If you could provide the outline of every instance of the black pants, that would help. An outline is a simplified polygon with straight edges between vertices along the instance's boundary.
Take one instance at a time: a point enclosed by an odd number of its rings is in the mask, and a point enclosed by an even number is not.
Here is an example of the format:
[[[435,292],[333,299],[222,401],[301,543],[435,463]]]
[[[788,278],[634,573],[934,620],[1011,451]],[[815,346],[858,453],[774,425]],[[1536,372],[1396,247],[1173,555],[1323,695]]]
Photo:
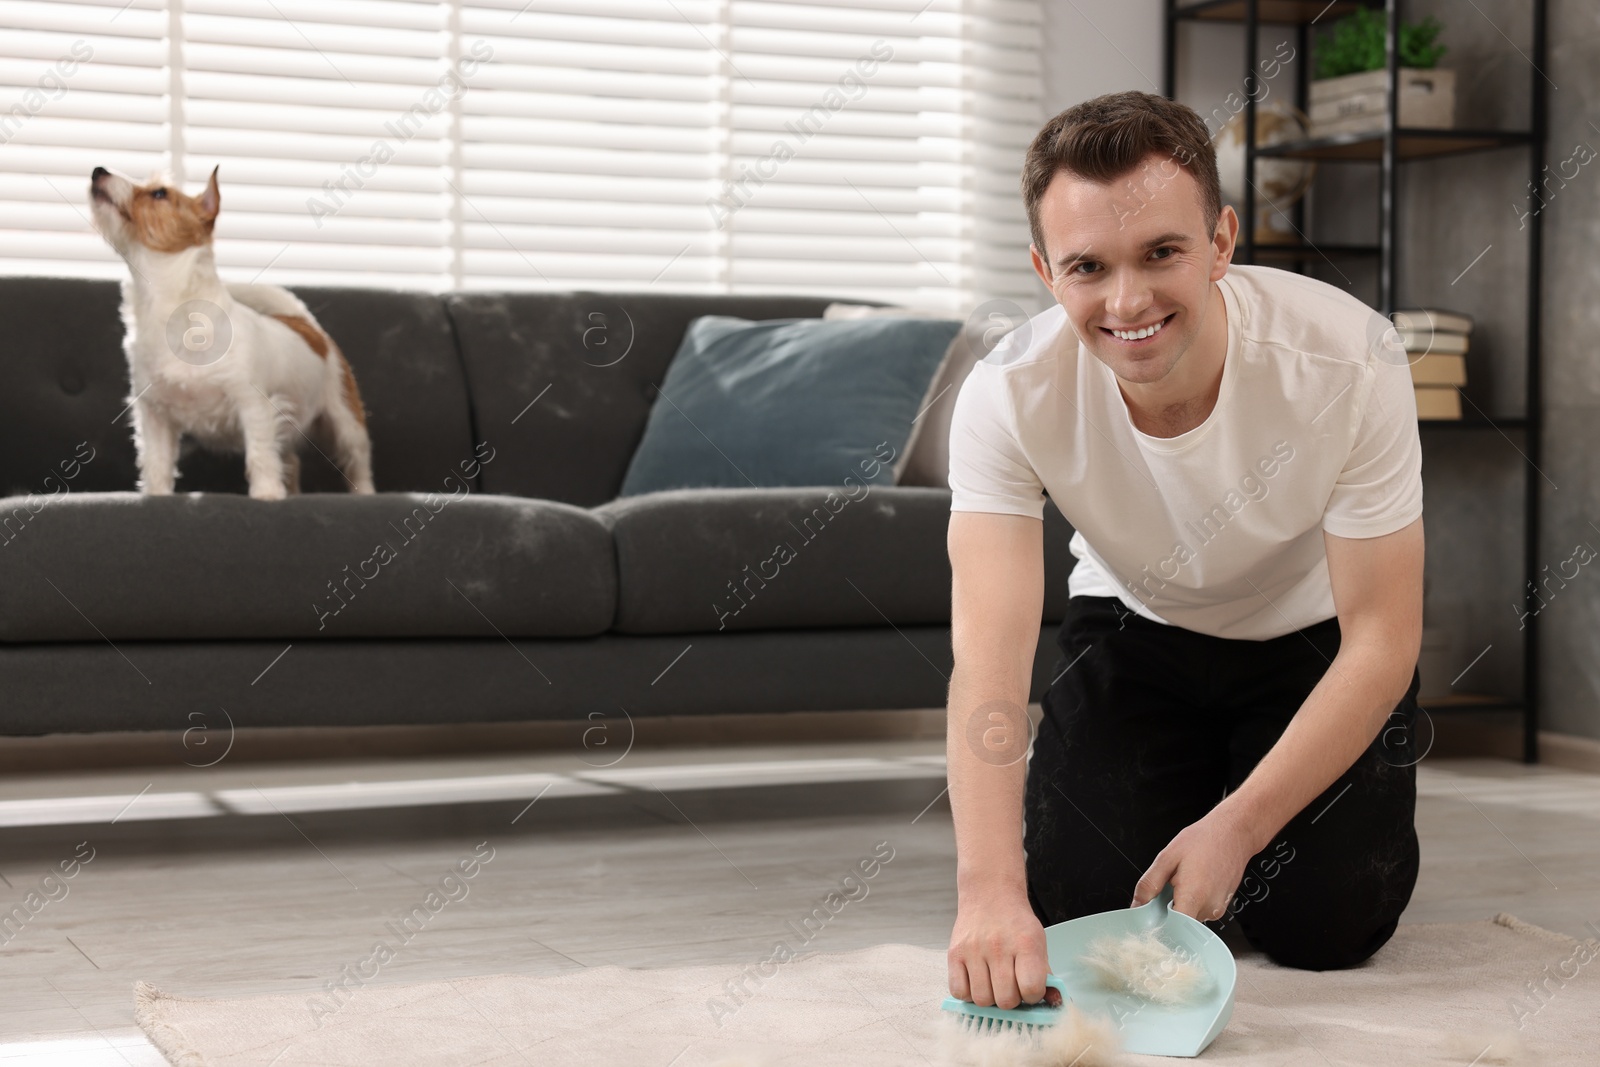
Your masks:
[[[1222,639],[1145,619],[1113,597],[1074,596],[1058,636],[1057,677],[1041,701],[1044,713],[1027,770],[1025,838],[1029,900],[1043,925],[1128,906],[1137,880],[1174,836],[1238,786],[1278,738],[1333,659],[1341,641],[1337,618],[1265,641]],[[1351,967],[1372,955],[1392,936],[1418,877],[1419,851],[1415,828],[1415,700],[1421,679],[1414,669],[1411,687],[1367,749],[1328,789],[1299,812],[1249,864],[1226,914],[1206,924],[1217,932],[1236,922],[1249,943],[1282,965],[1315,970]]]

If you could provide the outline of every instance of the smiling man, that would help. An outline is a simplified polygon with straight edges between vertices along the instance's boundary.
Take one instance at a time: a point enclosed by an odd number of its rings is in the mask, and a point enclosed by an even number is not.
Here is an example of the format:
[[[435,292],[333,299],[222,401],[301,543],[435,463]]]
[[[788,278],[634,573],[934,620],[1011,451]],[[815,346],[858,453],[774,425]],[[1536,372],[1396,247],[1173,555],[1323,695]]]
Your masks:
[[[948,956],[951,994],[987,1006],[1039,1001],[1047,969],[1043,925],[1150,900],[1171,884],[1174,908],[1220,929],[1235,918],[1247,940],[1282,965],[1318,970],[1355,966],[1391,937],[1418,876],[1413,727],[1421,627],[1423,556],[1421,455],[1410,371],[1385,318],[1339,288],[1292,272],[1231,264],[1239,219],[1221,203],[1214,152],[1202,119],[1190,108],[1154,95],[1125,91],[1091,100],[1054,117],[1031,142],[1021,178],[1035,268],[1057,303],[1004,338],[961,386],[950,437],[953,674],[949,694],[948,767],[958,853],[958,912]],[[1061,653],[1034,738],[1025,711],[1043,601],[1042,516],[1047,495],[1075,528],[1069,606],[1057,638]]]

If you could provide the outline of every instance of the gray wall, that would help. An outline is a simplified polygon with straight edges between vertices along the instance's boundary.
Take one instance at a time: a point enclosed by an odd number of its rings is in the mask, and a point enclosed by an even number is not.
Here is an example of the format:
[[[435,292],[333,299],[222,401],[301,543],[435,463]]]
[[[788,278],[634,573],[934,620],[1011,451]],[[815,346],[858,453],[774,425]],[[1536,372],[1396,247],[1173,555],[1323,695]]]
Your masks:
[[[1600,740],[1600,556],[1582,566],[1577,562],[1600,547],[1600,351],[1600,157],[1548,195],[1544,211],[1542,347],[1546,398],[1543,473],[1527,467],[1523,434],[1423,429],[1427,539],[1426,625],[1447,631],[1454,674],[1483,652],[1456,689],[1515,694],[1521,681],[1521,508],[1524,470],[1542,485],[1540,564],[1551,574],[1540,619],[1543,728]],[[1515,149],[1402,165],[1399,305],[1432,305],[1469,311],[1478,319],[1468,359],[1467,410],[1510,416],[1524,412],[1526,241],[1518,216],[1529,209],[1527,151]],[[1045,25],[1047,115],[1098,93],[1130,88],[1161,91],[1161,0],[1049,0]],[[1406,18],[1435,13],[1444,24],[1445,65],[1458,70],[1458,124],[1519,128],[1527,125],[1531,78],[1531,0],[1404,0]],[[1548,0],[1550,142],[1544,160],[1554,172],[1577,149],[1600,151],[1600,41],[1600,7],[1589,0]],[[1179,35],[1178,97],[1204,115],[1226,115],[1228,93],[1244,92],[1243,34],[1236,26],[1188,24]],[[1314,242],[1376,241],[1376,165],[1323,165],[1305,207],[1306,230]],[[1376,264],[1341,259],[1311,272],[1377,305]],[[1287,27],[1266,27],[1257,46],[1263,58],[1294,36]],[[1290,67],[1259,98],[1293,99],[1295,71]]]
[[[1163,4],[1158,0],[1045,0],[1043,37],[1046,61],[1044,79],[1046,117],[1102,93],[1132,89],[1161,93]]]
[[[1590,0],[1556,0],[1550,4],[1548,76],[1557,88],[1549,88],[1550,136],[1545,161],[1554,173],[1581,143],[1588,163],[1548,199],[1544,212],[1542,339],[1546,421],[1542,467],[1555,487],[1545,482],[1540,563],[1572,575],[1573,564],[1563,564],[1580,544],[1586,547],[1581,559],[1600,548],[1600,471],[1594,459],[1600,448],[1600,357],[1595,340],[1600,336],[1600,157],[1600,132],[1594,121],[1600,96],[1600,8]],[[1548,727],[1563,732],[1600,739],[1600,561],[1597,557],[1568,582],[1551,581],[1552,596],[1541,611],[1541,678]],[[1494,205],[1487,237],[1513,244],[1517,215],[1503,202]],[[1505,26],[1527,3],[1484,3],[1485,11]],[[1491,282],[1473,296],[1508,316],[1515,308],[1500,310],[1509,293],[1498,290]],[[1499,62],[1507,69],[1507,81],[1524,80],[1525,63],[1515,55]],[[1481,18],[1470,38],[1463,34],[1463,51],[1479,48],[1483,33]],[[1525,190],[1526,174],[1514,177],[1518,201]],[[1509,335],[1498,351],[1513,351],[1516,342]]]

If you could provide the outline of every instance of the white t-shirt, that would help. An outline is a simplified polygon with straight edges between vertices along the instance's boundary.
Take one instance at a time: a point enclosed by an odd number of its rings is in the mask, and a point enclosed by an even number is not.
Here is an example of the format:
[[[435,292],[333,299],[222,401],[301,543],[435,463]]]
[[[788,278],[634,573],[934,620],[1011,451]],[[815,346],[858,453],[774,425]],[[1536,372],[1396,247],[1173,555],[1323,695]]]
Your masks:
[[[1075,529],[1069,595],[1116,596],[1141,616],[1217,637],[1266,640],[1336,616],[1322,532],[1362,539],[1402,529],[1422,513],[1421,450],[1410,370],[1385,317],[1337,287],[1296,273],[1257,265],[1232,265],[1219,283],[1227,311],[1228,341],[1218,400],[1205,422],[1173,438],[1152,437],[1134,427],[1113,371],[1081,346],[1063,308],[1056,304],[1007,336],[974,368],[958,394],[949,438],[951,510],[1042,516],[1046,492]]]

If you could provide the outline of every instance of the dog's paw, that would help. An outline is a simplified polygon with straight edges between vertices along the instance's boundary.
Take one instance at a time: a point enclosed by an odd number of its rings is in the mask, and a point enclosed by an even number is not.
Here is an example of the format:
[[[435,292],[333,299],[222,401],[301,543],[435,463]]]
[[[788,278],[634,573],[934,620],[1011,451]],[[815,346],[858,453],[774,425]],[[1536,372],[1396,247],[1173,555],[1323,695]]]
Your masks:
[[[249,496],[254,499],[267,500],[284,500],[287,495],[285,487],[281,483],[267,482],[250,485]]]

